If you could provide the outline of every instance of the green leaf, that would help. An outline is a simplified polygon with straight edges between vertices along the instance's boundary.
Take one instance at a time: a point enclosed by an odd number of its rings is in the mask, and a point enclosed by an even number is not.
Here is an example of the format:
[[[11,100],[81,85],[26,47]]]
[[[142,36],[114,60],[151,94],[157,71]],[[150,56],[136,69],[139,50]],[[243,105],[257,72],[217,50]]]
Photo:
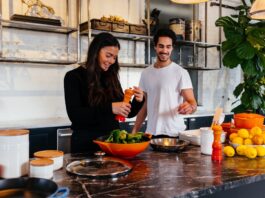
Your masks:
[[[236,52],[239,58],[244,59],[252,59],[255,55],[255,49],[251,46],[249,42],[245,42],[243,43],[242,43],[237,47]]]
[[[241,104],[236,107],[232,109],[232,112],[237,113],[239,113],[246,112],[247,108],[243,105]]]
[[[245,107],[249,108],[251,104],[251,100],[252,96],[251,98],[252,95],[250,90],[245,89],[245,90],[242,94],[241,98],[241,102]]]
[[[226,16],[224,17],[220,17],[220,18],[216,20],[215,25],[221,27],[219,26],[224,27],[231,27],[231,28],[235,26],[238,26],[238,23],[231,18],[232,17]]]
[[[245,36],[244,35],[244,31],[243,29],[238,27],[239,28],[235,27],[224,27],[223,30],[224,30],[225,38],[231,40],[235,41],[233,42],[238,42],[243,41]]]
[[[262,104],[262,99],[257,95],[253,95],[252,98],[252,106],[256,111]]]
[[[244,88],[244,84],[242,83],[240,83],[235,89],[233,92],[234,96],[237,98],[242,92]]]
[[[241,15],[239,17],[238,23],[239,23],[241,27],[247,27],[248,24],[250,20],[247,16]],[[242,14],[245,12],[241,13]]]
[[[241,63],[241,67],[245,74],[249,76],[253,76],[257,74],[259,73],[257,72],[259,72],[256,68],[255,62],[251,59],[252,60],[247,60]]]
[[[265,70],[265,54],[263,53],[259,53],[257,54],[258,58],[258,64],[262,72],[264,72]]]
[[[225,66],[231,68],[237,67],[238,65],[242,63],[243,60],[239,58],[238,57],[236,53],[236,50],[233,50],[233,49],[229,51],[224,55],[223,60],[224,67]]]

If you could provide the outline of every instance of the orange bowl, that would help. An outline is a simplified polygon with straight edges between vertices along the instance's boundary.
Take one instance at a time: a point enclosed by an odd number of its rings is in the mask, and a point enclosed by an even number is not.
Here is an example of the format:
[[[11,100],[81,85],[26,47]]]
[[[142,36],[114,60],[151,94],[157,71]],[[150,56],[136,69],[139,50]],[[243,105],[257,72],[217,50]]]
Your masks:
[[[240,114],[235,114],[234,117],[235,127],[238,128],[244,128],[249,129],[253,127],[257,126],[261,128],[263,127],[264,121],[264,116],[258,114],[248,113],[238,113]]]
[[[146,136],[146,141],[140,143],[122,144],[116,143],[112,143],[104,142],[104,140],[108,137],[101,137],[96,140],[93,140],[94,143],[98,144],[103,151],[108,154],[119,157],[124,158],[132,158],[134,157],[145,150],[149,145],[150,143],[150,138],[147,138]]]

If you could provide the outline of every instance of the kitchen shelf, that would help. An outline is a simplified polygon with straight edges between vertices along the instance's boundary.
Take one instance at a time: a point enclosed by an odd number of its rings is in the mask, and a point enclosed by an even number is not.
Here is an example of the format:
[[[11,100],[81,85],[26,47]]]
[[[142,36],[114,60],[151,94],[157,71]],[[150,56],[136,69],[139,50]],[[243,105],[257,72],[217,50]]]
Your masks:
[[[0,25],[7,28],[13,28],[29,30],[38,31],[51,32],[69,34],[77,31],[77,28],[67,27],[58,26],[52,25],[43,24],[26,22],[14,21],[10,20],[0,19]]]
[[[220,68],[214,68],[200,67],[191,67],[181,66],[185,69],[190,70],[209,70],[207,71],[212,70],[220,70]]]
[[[79,24],[79,19],[77,16],[76,20],[75,27],[70,27],[69,22],[70,4],[70,0],[67,0],[64,2],[66,6],[66,15],[64,19],[66,26],[55,25],[47,24],[43,23],[44,19],[40,18],[39,21],[29,22],[31,21],[20,21],[14,20],[7,18],[2,18],[3,16],[2,11],[3,13],[3,0],[0,0],[0,44],[1,42],[0,49],[0,62],[21,63],[39,64],[52,65],[65,65],[76,64],[78,61],[78,51],[79,47],[78,38],[78,34],[79,28],[78,30],[77,24]],[[42,58],[43,54],[40,53],[23,57],[17,54],[6,55],[3,51],[8,48],[4,48],[9,45],[3,42],[3,29],[16,29],[40,32],[44,32],[60,34],[66,37],[66,43],[67,57],[64,59],[59,59],[62,54],[59,54],[62,50],[59,51],[57,56],[59,60],[55,58]],[[69,47],[69,43],[72,39],[76,40],[77,45],[76,50],[77,58],[70,58]],[[79,8],[80,0],[76,1],[76,15],[79,16]],[[11,39],[7,42],[14,42],[15,38],[8,38]],[[13,16],[17,14],[21,16],[21,13],[13,13]],[[11,2],[9,6],[13,6],[15,5]],[[77,38],[74,37],[73,34],[77,34]],[[13,48],[17,48],[19,46],[13,46]],[[8,10],[14,9],[12,7]],[[22,3],[20,6],[24,3],[20,2]],[[38,50],[36,46],[36,50]]]
[[[47,60],[27,59],[15,58],[11,57],[13,58],[8,58],[2,57],[1,59],[0,57],[0,62],[4,62],[21,63],[25,63],[42,64],[53,64],[64,65],[68,65],[77,63],[77,61],[61,61],[51,60]]]
[[[121,63],[119,64],[121,68],[122,67],[135,68],[146,68],[150,66],[150,64],[141,64],[127,63]]]
[[[107,32],[110,33],[117,38],[123,39],[126,40],[140,41],[144,41],[152,39],[152,37],[151,36],[143,35],[131,34],[125,33],[115,32],[100,30],[91,29],[91,35],[96,35],[103,32]],[[80,32],[81,35],[88,35],[89,30],[85,30],[85,31]]]
[[[177,40],[176,43],[182,45],[188,46],[192,46],[204,48],[210,48],[215,47],[219,48],[222,46],[219,44],[212,44],[204,42],[187,41],[183,41]]]
[[[149,64],[141,64],[127,63],[119,63],[120,67],[135,68],[146,68],[150,66]],[[85,62],[81,62],[77,64],[81,65],[79,66],[85,65]]]
[[[133,61],[131,62],[137,62],[136,59],[136,50],[137,42],[146,42],[146,45],[145,50],[146,56],[144,57],[145,61],[146,64],[123,63],[119,63],[121,67],[140,68],[145,68],[149,66],[151,62],[150,49],[150,44],[153,37],[151,36],[150,35],[150,24],[147,25],[147,35],[143,35],[133,34],[118,32],[100,30],[96,30],[91,28],[90,23],[91,15],[90,17],[91,11],[90,0],[87,0],[87,17],[86,21],[87,25],[87,29],[82,31],[80,31],[80,35],[87,36],[88,38],[88,44],[90,44],[92,36],[94,36],[98,34],[103,32],[107,32],[111,34],[115,37],[119,39],[133,41],[134,43],[133,57]],[[146,16],[145,16],[148,21],[150,20],[150,0],[145,0],[145,8]],[[131,0],[128,0],[128,6],[130,6],[130,1]],[[79,44],[80,48],[79,50],[81,53],[81,44]],[[80,55],[79,59],[82,56]],[[130,7],[128,8],[130,11]]]

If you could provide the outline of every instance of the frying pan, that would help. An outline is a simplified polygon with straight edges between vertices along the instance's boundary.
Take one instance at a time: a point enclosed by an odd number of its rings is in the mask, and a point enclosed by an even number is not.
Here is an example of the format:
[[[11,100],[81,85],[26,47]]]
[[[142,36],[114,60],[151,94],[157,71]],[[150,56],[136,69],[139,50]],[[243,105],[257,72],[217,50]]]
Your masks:
[[[23,197],[30,198],[42,198],[46,197],[53,198],[66,198],[69,193],[69,189],[67,188],[58,188],[57,184],[51,180],[39,178],[26,178],[22,177],[24,178],[4,179],[0,180],[0,197],[6,197],[19,198]]]

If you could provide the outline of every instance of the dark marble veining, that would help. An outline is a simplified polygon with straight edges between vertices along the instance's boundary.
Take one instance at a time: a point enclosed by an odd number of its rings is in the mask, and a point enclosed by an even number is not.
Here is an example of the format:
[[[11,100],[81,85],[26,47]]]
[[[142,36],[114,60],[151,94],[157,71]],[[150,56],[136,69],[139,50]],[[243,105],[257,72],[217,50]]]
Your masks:
[[[150,149],[134,158],[129,160],[134,166],[133,171],[126,176],[115,179],[100,179],[94,180],[83,177],[67,174],[65,168],[54,172],[54,176],[53,180],[60,186],[69,187],[70,191],[69,197],[97,197],[101,198],[108,197],[156,197],[160,198],[169,197],[198,197],[215,193],[216,192],[230,189],[258,181],[265,180],[265,158],[258,158],[251,160],[244,157],[225,158],[220,164],[211,162],[211,156],[202,155],[199,147],[190,146],[184,151],[180,153],[169,153],[155,152]],[[84,154],[65,154],[65,165],[75,160],[91,157]]]

